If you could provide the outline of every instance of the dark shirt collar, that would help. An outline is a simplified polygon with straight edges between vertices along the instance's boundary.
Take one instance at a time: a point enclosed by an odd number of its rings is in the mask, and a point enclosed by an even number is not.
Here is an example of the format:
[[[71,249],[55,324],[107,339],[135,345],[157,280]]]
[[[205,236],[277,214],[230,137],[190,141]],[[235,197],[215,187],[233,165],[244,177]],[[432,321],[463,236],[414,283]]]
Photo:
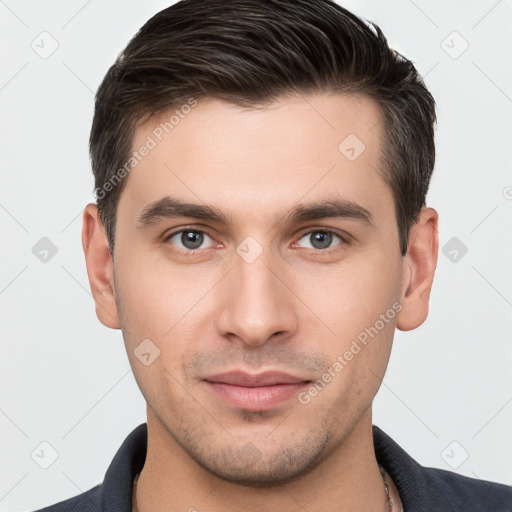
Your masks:
[[[147,451],[147,424],[143,423],[134,429],[125,440],[117,452],[108,469],[101,487],[101,505],[100,509],[107,511],[132,512],[132,496],[133,482],[135,475],[141,471],[144,465]]]

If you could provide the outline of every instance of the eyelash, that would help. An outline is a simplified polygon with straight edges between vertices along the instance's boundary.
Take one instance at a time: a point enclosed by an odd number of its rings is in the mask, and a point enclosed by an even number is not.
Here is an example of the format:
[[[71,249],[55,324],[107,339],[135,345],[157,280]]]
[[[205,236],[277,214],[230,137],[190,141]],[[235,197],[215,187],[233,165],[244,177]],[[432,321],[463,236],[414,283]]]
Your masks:
[[[314,249],[306,248],[320,254],[329,254],[336,250],[341,246],[348,245],[350,244],[350,240],[348,236],[343,236],[333,230],[325,228],[315,228],[301,233],[297,240],[301,240],[305,236],[320,232],[326,234],[331,234],[340,239],[340,243],[332,247],[325,249]],[[192,232],[204,234],[214,240],[216,239],[206,231],[202,229],[198,229],[194,227],[186,227],[172,232],[164,238],[163,242],[166,243],[176,235],[186,232]],[[182,254],[195,254],[208,249],[190,249],[185,251],[181,249],[175,249]]]

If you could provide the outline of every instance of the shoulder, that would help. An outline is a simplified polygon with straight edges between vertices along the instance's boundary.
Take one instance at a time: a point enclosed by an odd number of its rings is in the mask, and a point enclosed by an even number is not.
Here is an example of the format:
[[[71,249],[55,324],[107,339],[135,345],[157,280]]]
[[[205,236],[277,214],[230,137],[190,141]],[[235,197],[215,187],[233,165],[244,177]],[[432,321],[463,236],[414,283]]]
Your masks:
[[[114,511],[132,511],[132,498],[133,480],[136,474],[140,472],[144,464],[147,451],[147,424],[143,423],[134,429],[123,442],[114,457],[108,469],[102,482],[94,487],[76,496],[32,512],[91,512]]]
[[[455,510],[476,511],[512,512],[512,486],[465,476],[449,471],[436,468],[424,467],[423,472],[425,477],[426,491],[438,496],[439,501],[444,500],[448,503],[453,506]]]
[[[95,512],[101,510],[100,499],[100,489],[101,485],[97,485],[89,490],[71,498],[37,510],[32,512]]]
[[[397,488],[405,512],[429,512],[433,510],[447,512],[512,512],[512,486],[464,476],[447,470],[424,466],[415,460],[388,435],[378,427],[374,425],[373,430],[374,443],[376,458],[389,474]]]

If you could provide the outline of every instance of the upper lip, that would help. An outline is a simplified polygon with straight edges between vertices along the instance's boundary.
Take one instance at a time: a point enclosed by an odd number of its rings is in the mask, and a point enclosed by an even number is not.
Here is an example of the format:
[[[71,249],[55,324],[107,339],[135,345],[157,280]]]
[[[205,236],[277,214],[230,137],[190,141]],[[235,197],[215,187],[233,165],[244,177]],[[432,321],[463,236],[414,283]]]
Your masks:
[[[206,381],[226,384],[247,387],[251,387],[268,386],[280,384],[291,384],[305,382],[309,382],[306,380],[283,372],[275,371],[269,371],[258,374],[251,374],[241,371],[231,371],[210,376],[204,379]]]

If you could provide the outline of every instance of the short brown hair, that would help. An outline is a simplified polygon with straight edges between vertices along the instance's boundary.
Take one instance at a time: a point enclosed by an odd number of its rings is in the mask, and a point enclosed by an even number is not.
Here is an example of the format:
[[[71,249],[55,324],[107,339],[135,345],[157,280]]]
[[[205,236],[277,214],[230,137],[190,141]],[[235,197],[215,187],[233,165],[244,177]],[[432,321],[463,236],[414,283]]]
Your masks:
[[[330,0],[183,0],[155,14],[135,35],[107,73],[97,92],[90,141],[90,151],[98,210],[107,234],[110,251],[113,259],[117,207],[126,179],[135,126],[141,119],[164,113],[191,98],[217,98],[237,105],[254,106],[268,103],[288,93],[308,93],[326,91],[364,94],[379,103],[383,116],[384,128],[382,176],[393,192],[401,255],[406,255],[410,229],[424,206],[435,159],[434,126],[436,122],[435,102],[412,63],[390,47],[380,28],[372,22],[366,22]]]

